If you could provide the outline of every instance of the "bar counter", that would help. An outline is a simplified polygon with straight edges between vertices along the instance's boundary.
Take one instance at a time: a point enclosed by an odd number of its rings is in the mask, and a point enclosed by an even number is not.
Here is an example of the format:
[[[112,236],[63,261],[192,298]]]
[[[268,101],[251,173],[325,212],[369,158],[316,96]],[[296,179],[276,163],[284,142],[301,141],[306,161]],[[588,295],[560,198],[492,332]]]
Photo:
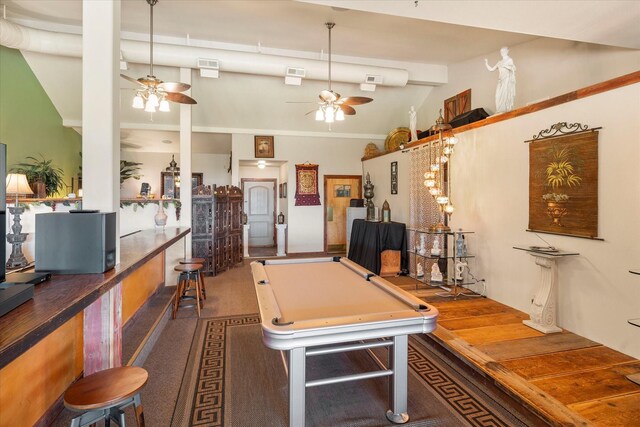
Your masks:
[[[0,370],[48,335],[71,319],[136,270],[189,233],[191,228],[181,227],[162,230],[145,230],[120,238],[120,261],[114,269],[102,274],[54,275],[49,281],[35,286],[34,298],[23,304],[0,318]]]

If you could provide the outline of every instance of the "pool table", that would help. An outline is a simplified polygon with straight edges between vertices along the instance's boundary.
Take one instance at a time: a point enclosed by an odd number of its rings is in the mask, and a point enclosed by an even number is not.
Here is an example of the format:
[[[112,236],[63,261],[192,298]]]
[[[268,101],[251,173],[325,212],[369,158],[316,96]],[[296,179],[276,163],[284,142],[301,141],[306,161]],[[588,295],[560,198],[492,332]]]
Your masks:
[[[322,258],[265,260],[252,262],[251,267],[260,310],[263,340],[267,347],[288,352],[289,402],[289,425],[298,427],[305,425],[305,389],[310,387],[378,377],[389,376],[389,407],[386,418],[395,423],[408,422],[407,405],[407,374],[408,334],[432,332],[435,328],[438,310],[346,258],[331,257]],[[359,350],[370,350],[378,347],[387,347],[389,351],[389,366],[385,366],[378,360],[382,370],[306,382],[306,358],[317,355]]]

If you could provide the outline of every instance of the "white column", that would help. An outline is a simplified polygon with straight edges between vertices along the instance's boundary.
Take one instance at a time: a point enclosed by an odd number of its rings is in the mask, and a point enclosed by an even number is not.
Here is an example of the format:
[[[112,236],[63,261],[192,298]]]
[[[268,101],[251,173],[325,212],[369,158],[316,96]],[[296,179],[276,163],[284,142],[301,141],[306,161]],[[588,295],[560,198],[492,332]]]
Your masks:
[[[243,256],[246,258],[250,257],[249,256],[249,236],[250,224],[244,224],[243,227]]]
[[[180,176],[181,186],[180,190],[181,216],[180,225],[186,227],[191,227],[192,221],[192,205],[191,198],[192,194],[191,187],[192,163],[192,108],[190,104],[180,104]],[[191,74],[192,70],[189,68],[180,68],[180,81],[184,83],[191,84]],[[185,245],[186,250],[185,257],[190,258],[192,253],[191,240],[191,233],[185,236]],[[191,95],[191,90],[184,92],[187,95]]]
[[[287,225],[288,224],[276,224],[277,234],[277,256],[286,256],[285,250],[285,246],[286,242],[285,236]]]
[[[98,209],[104,212],[116,212],[117,218],[116,230],[119,237],[119,205],[120,193],[119,172],[120,156],[119,145],[120,141],[119,68],[120,36],[120,0],[104,1],[83,0],[83,30],[82,47],[83,51],[82,118],[82,147],[83,209]],[[119,239],[116,239],[117,247],[117,255],[116,262],[119,262]]]

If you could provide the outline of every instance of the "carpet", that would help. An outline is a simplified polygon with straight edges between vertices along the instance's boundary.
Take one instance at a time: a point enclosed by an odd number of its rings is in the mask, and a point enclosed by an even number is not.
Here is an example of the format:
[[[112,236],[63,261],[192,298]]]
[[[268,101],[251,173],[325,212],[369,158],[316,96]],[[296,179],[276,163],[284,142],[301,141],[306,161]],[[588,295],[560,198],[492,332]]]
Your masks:
[[[262,341],[259,315],[246,315],[222,318],[202,319],[198,321],[171,425],[176,427],[197,426],[275,427],[288,425],[288,393],[287,380],[280,352],[267,348]],[[515,411],[493,392],[488,393],[429,349],[424,340],[409,337],[409,386],[408,411],[411,419],[405,426],[417,427],[446,426],[525,426]],[[308,426],[335,426],[368,427],[393,425],[385,417],[388,395],[387,378],[381,378],[306,389],[306,422]],[[307,360],[307,380],[378,369],[366,351],[353,352],[312,357]],[[386,350],[379,349],[377,356],[386,361]]]

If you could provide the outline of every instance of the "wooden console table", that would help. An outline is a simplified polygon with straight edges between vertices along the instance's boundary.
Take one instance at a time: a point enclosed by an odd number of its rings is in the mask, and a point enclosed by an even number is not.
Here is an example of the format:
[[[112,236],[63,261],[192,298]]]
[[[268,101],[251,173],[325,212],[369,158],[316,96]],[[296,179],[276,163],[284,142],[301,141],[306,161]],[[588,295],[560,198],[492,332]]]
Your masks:
[[[557,326],[556,322],[557,314],[557,288],[558,284],[557,275],[557,260],[561,259],[565,257],[579,255],[579,253],[563,251],[547,251],[527,246],[514,247],[514,249],[525,251],[535,258],[535,263],[541,267],[541,272],[539,286],[534,299],[531,305],[529,320],[523,320],[523,323],[528,326],[544,333],[549,333],[562,332],[561,328]]]

